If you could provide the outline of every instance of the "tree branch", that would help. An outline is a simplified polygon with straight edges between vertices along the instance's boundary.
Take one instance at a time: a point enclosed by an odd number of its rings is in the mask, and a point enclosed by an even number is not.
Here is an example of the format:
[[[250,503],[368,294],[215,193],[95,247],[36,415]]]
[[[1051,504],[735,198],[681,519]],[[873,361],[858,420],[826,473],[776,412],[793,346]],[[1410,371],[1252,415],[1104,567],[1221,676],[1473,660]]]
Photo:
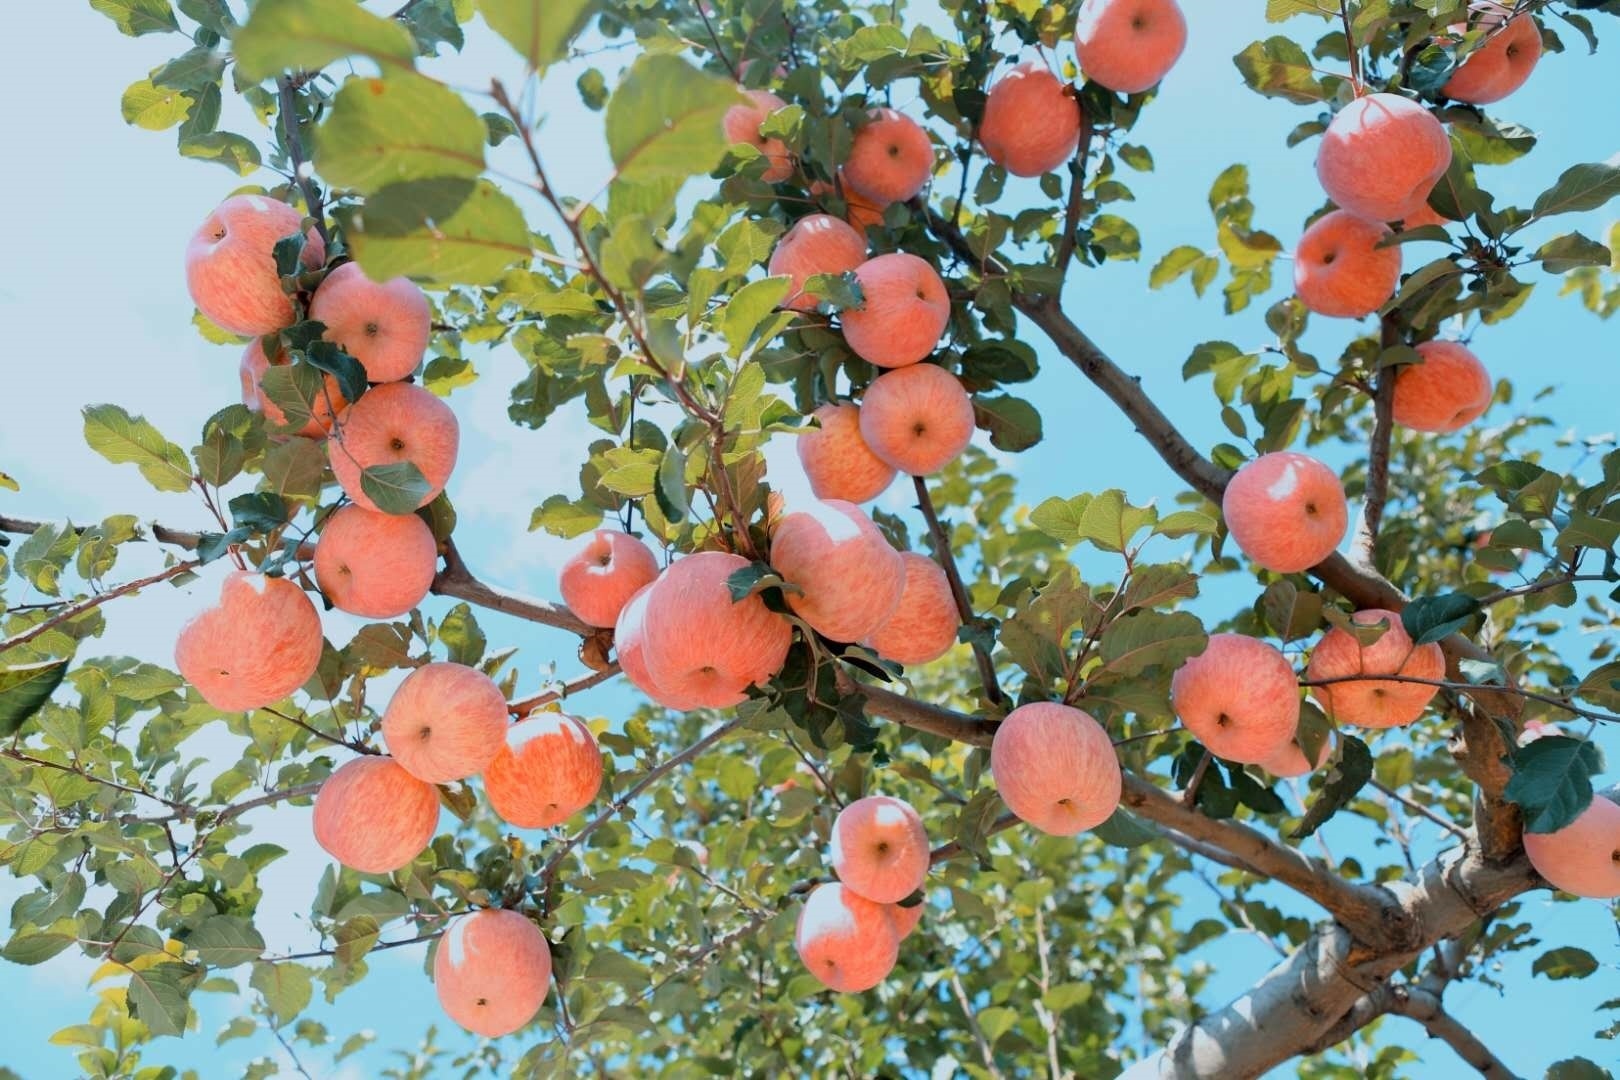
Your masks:
[[[1352,544],[1352,561],[1360,568],[1376,573],[1376,545],[1388,491],[1389,462],[1393,432],[1393,404],[1396,370],[1386,366],[1377,372],[1374,394],[1374,426],[1369,447],[1368,471],[1362,510]],[[1381,320],[1383,348],[1387,349],[1401,342],[1399,327],[1393,318],[1386,316]]]
[[[599,671],[592,672],[564,685],[557,690],[547,691],[533,697],[510,703],[509,708],[511,715],[523,718],[536,709],[556,701],[566,700],[570,696],[584,691],[608,681],[621,673],[621,667],[615,662]]]
[[[1468,1064],[1489,1080],[1517,1080],[1519,1075],[1502,1062],[1475,1034],[1445,1010],[1438,995],[1417,987],[1403,987],[1393,995],[1389,1012],[1417,1021],[1424,1026],[1432,1037],[1443,1040]]]
[[[948,535],[937,514],[924,477],[914,475],[913,479],[918,501],[918,507],[926,520],[933,543],[936,559],[945,572],[963,626],[973,626],[977,619],[958,568]],[[999,704],[1004,700],[990,652],[977,639],[971,644],[986,698],[993,704]]]
[[[196,567],[198,563],[194,559],[175,564],[159,573],[129,582],[69,605],[49,618],[5,640],[0,642],[0,654],[34,640],[60,624],[75,618],[116,598],[136,592],[143,588],[172,579]]]
[[[1076,153],[1069,163],[1070,185],[1064,219],[1064,229],[1054,261],[1061,281],[1066,278],[1077,243],[1077,234],[1084,201],[1086,166],[1095,132],[1091,119],[1080,106],[1077,95],[1074,100],[1075,109],[1080,113],[1080,135]]]
[[[291,78],[285,75],[276,79],[279,90],[279,115],[285,143],[293,169],[293,177],[304,198],[309,216],[313,218],[315,227],[324,244],[330,243],[321,196],[306,168],[297,114],[297,90]],[[399,14],[409,10],[409,4]]]

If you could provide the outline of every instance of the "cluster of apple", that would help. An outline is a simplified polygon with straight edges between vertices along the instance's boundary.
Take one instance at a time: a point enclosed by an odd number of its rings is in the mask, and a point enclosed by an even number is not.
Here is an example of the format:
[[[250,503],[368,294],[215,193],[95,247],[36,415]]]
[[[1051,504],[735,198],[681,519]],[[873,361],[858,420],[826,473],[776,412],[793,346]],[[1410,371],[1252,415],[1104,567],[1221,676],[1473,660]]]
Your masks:
[[[308,422],[286,436],[326,441],[330,466],[349,501],[326,517],[312,557],[319,589],[336,608],[367,618],[392,618],[409,612],[429,594],[440,551],[429,525],[415,513],[384,513],[366,493],[361,478],[369,467],[409,461],[429,483],[423,506],[440,493],[456,462],[459,429],[449,406],[408,380],[422,362],[431,332],[431,308],[419,287],[403,278],[375,284],[352,262],[323,273],[326,245],[313,227],[304,234],[299,264],[318,279],[306,305],[308,318],[323,325],[322,336],[361,364],[369,387],[356,402],[345,402],[336,376],[327,373]],[[387,754],[360,754],[333,772],[315,796],[314,838],[335,860],[362,873],[387,874],[410,864],[433,840],[440,814],[439,786],[480,775],[490,808],[503,820],[522,829],[558,826],[595,799],[603,777],[601,753],[590,728],[561,712],[538,711],[511,725],[505,696],[488,674],[448,661],[420,666],[402,681],[385,708],[380,727]],[[316,672],[324,645],[320,616],[305,592],[285,577],[237,570],[224,579],[218,604],[199,613],[181,630],[176,647],[176,667],[211,705],[231,712],[268,707],[299,690]],[[291,363],[280,336],[300,315],[278,271],[276,245],[300,233],[302,218],[292,207],[263,195],[237,195],[221,204],[194,235],[185,258],[188,286],[199,311],[224,330],[255,337],[242,355],[243,402],[281,430],[293,427],[263,385],[268,370]],[[435,986],[445,1012],[466,1028],[492,1037],[516,1030],[531,1019],[546,995],[551,961],[545,937],[533,923],[515,912],[489,909],[458,920],[447,930],[435,959]]]
[[[886,796],[867,796],[844,806],[833,822],[828,855],[838,880],[814,886],[801,910],[795,932],[795,949],[810,973],[825,986],[840,992],[860,992],[878,985],[897,963],[899,943],[915,929],[925,908],[919,895],[932,862],[927,833],[918,812],[905,801]]]

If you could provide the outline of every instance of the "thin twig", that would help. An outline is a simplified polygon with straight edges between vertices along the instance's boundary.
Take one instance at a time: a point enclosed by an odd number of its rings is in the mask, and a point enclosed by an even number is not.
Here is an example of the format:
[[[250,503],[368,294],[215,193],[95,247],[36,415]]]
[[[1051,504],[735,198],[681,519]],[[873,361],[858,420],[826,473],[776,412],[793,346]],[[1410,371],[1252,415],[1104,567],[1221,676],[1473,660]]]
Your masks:
[[[44,621],[5,640],[0,642],[0,654],[32,641],[62,623],[75,618],[116,598],[136,592],[143,588],[175,578],[196,567],[199,563],[193,559],[175,564],[159,573],[132,581],[72,604]]]
[[[511,715],[523,717],[539,708],[557,701],[565,700],[572,695],[582,692],[610,680],[619,674],[622,670],[616,662],[599,671],[592,672],[563,685],[558,689],[544,692],[533,697],[510,703],[509,710]]]
[[[293,169],[294,179],[304,198],[307,210],[324,245],[329,245],[330,237],[325,220],[323,203],[312,176],[306,168],[297,114],[297,92],[289,76],[280,76],[277,81],[279,89],[279,111],[284,140]],[[408,4],[400,13],[410,10]]]
[[[1083,207],[1086,182],[1086,165],[1095,132],[1091,119],[1080,106],[1077,97],[1073,105],[1080,114],[1080,136],[1076,152],[1069,165],[1071,179],[1064,219],[1064,230],[1054,262],[1061,281],[1067,274],[1077,243],[1077,235]]]
[[[933,542],[935,557],[945,572],[960,617],[964,626],[973,626],[977,620],[955,559],[948,536],[937,514],[924,478],[916,475],[913,479],[919,507],[927,523]],[[991,655],[976,639],[971,644],[987,700],[999,704],[1004,700]]]

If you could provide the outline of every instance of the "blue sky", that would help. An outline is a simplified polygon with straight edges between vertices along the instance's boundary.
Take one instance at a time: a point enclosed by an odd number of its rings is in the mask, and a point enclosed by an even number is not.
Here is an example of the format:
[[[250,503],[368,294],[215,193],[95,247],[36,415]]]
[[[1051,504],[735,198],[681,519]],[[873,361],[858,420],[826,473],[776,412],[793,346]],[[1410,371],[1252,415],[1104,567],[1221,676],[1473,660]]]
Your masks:
[[[193,331],[179,260],[187,235],[237,180],[220,167],[178,158],[171,135],[125,127],[118,110],[123,89],[182,48],[179,37],[125,38],[81,0],[34,6],[29,41],[0,68],[0,140],[13,167],[0,171],[13,267],[0,280],[0,316],[7,328],[8,406],[0,420],[0,467],[22,482],[21,495],[0,492],[0,509],[27,516],[90,519],[116,512],[198,526],[200,509],[184,496],[154,494],[83,446],[77,410],[88,401],[118,401],[188,447],[205,417],[235,397],[237,350],[206,345]],[[1249,164],[1257,223],[1291,244],[1304,217],[1321,203],[1309,145],[1287,150],[1282,138],[1309,110],[1259,98],[1243,87],[1229,58],[1251,40],[1271,34],[1255,3],[1188,3],[1192,45],[1131,138],[1152,148],[1158,171],[1126,177],[1138,200],[1124,211],[1142,229],[1145,260],[1074,275],[1067,304],[1090,336],[1134,374],[1199,447],[1227,438],[1206,383],[1183,384],[1179,368],[1196,342],[1220,338],[1251,346],[1270,339],[1260,316],[1284,286],[1239,318],[1224,318],[1216,295],[1195,303],[1185,282],[1155,293],[1145,287],[1152,261],[1176,244],[1213,245],[1206,194],[1213,177],[1234,161]],[[517,590],[551,596],[562,544],[525,532],[531,507],[570,482],[590,431],[579,412],[565,409],[539,434],[515,429],[505,419],[505,395],[524,365],[507,349],[475,358],[483,379],[452,397],[464,429],[463,461],[449,488],[463,520],[457,539],[478,571]],[[1447,1004],[1526,1073],[1569,1053],[1614,1060],[1614,1045],[1592,1041],[1592,1003],[1620,995],[1614,920],[1600,903],[1552,905],[1544,892],[1524,905],[1547,945],[1582,943],[1606,968],[1588,981],[1551,983],[1528,974],[1535,949],[1510,959],[1497,977],[1515,990],[1506,998],[1478,983],[1453,989]],[[1049,440],[1012,461],[1025,501],[1121,486],[1138,502],[1167,498],[1181,486],[1100,393],[1043,348],[1044,372],[1027,395],[1041,404]],[[1588,436],[1613,431],[1613,366],[1620,357],[1620,330],[1556,296],[1557,280],[1543,282],[1521,316],[1475,335],[1475,349],[1493,373],[1516,380],[1522,402],[1546,385],[1560,426]],[[1546,59],[1528,87],[1497,112],[1536,130],[1542,143],[1529,158],[1488,174],[1501,200],[1526,202],[1573,162],[1606,159],[1620,149],[1620,111],[1575,105],[1579,89],[1612,88],[1620,26],[1606,18],[1613,48],[1593,58],[1583,48]],[[92,965],[63,956],[39,968],[0,967],[8,1031],[29,1034],[0,1050],[0,1061],[29,1078],[64,1076],[74,1067],[68,1051],[44,1045],[48,1033],[82,1018],[90,1006],[85,979]],[[434,1022],[448,1045],[469,1045],[442,1023],[416,949],[375,956],[371,979],[332,1009],[314,1010],[339,1039],[358,1028],[377,1031],[381,1047],[409,1046]],[[266,935],[273,949],[307,947],[312,939],[299,916],[326,861],[310,841],[303,810],[261,815],[255,836],[293,850],[267,876]],[[569,70],[558,70],[540,95],[549,116],[540,144],[563,191],[595,192],[606,169],[598,117],[579,106]],[[163,647],[212,583],[177,592],[152,593],[112,608],[102,651],[167,660]],[[213,1035],[235,1011],[230,1000],[201,1001],[200,1033],[156,1045],[146,1059],[228,1076],[278,1049],[267,1035],[214,1048]],[[491,636],[522,646],[523,690],[535,689],[552,660],[563,675],[575,670],[570,637],[489,617]],[[1234,933],[1198,953],[1218,969],[1211,1004],[1246,988],[1275,958],[1258,939]],[[436,69],[456,85],[483,85],[492,72],[514,83],[520,74],[511,52],[479,29],[465,53]],[[1416,1047],[1426,1061],[1409,1074],[1442,1079],[1474,1075],[1409,1022],[1387,1020],[1383,1037]],[[314,1076],[373,1076],[383,1055],[364,1053],[336,1069],[313,1052],[304,1057]],[[1351,328],[1319,319],[1304,344],[1320,356],[1335,356]],[[633,699],[610,686],[579,700],[590,714],[622,715]],[[1339,855],[1368,845],[1365,831],[1335,821],[1327,836]],[[1221,582],[1212,615],[1247,599],[1240,582]],[[1188,922],[1210,911],[1202,884],[1189,879]],[[1576,223],[1601,236],[1613,209]],[[226,126],[253,133],[253,121],[227,111]],[[16,886],[0,881],[0,903],[9,905]],[[906,507],[898,485],[888,497],[890,510]],[[328,635],[344,641],[346,626],[330,619]],[[1607,733],[1611,761],[1620,761],[1620,744]]]

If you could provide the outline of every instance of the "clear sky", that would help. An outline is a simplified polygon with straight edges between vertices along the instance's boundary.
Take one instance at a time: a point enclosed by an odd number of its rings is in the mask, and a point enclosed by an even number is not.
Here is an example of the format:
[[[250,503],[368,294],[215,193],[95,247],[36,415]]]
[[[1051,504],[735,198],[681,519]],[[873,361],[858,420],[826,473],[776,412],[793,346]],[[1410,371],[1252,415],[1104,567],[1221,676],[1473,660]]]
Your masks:
[[[11,260],[0,281],[5,389],[0,406],[0,468],[21,481],[21,495],[0,491],[0,511],[86,521],[119,511],[189,527],[203,524],[191,499],[148,491],[129,468],[110,465],[83,445],[78,410],[85,402],[114,401],[145,415],[172,439],[190,447],[204,419],[237,395],[236,350],[208,345],[192,330],[180,254],[195,224],[240,181],[219,166],[180,159],[172,135],[125,127],[118,110],[122,90],[184,47],[179,36],[126,39],[82,0],[35,4],[0,73],[0,139],[9,165],[0,174]],[[1145,260],[1073,275],[1068,305],[1086,331],[1135,375],[1199,447],[1226,438],[1206,382],[1183,385],[1179,369],[1194,344],[1219,337],[1247,345],[1270,339],[1260,316],[1284,286],[1235,320],[1221,316],[1218,295],[1195,303],[1185,283],[1154,293],[1145,284],[1153,260],[1176,244],[1213,245],[1206,194],[1213,177],[1234,161],[1250,165],[1257,223],[1291,244],[1305,215],[1321,203],[1308,146],[1287,150],[1282,138],[1308,111],[1244,89],[1229,58],[1250,41],[1270,34],[1258,2],[1191,0],[1191,47],[1131,138],[1152,148],[1158,171],[1126,177],[1138,200],[1125,211],[1142,230]],[[524,592],[552,596],[561,544],[526,530],[531,507],[572,484],[589,430],[580,411],[565,408],[538,434],[509,425],[505,395],[524,367],[513,351],[477,356],[481,380],[451,398],[464,428],[463,461],[449,488],[462,519],[457,539],[482,575]],[[1582,943],[1605,967],[1587,981],[1552,983],[1528,973],[1537,948],[1511,958],[1495,976],[1512,989],[1507,997],[1477,983],[1453,988],[1447,1003],[1509,1062],[1528,1072],[1574,1052],[1612,1063],[1615,1045],[1592,1040],[1594,1003],[1620,995],[1620,951],[1609,910],[1595,902],[1556,905],[1540,892],[1523,903],[1546,945]],[[1600,323],[1545,279],[1521,316],[1476,334],[1473,345],[1493,373],[1515,379],[1524,402],[1545,385],[1559,426],[1585,436],[1611,432],[1620,325]],[[1091,385],[1043,349],[1044,372],[1027,396],[1041,404],[1049,439],[1010,462],[1029,506],[1048,496],[1123,486],[1137,502],[1168,497],[1181,486]],[[1528,87],[1499,112],[1536,130],[1542,143],[1530,157],[1489,175],[1502,199],[1526,201],[1571,163],[1606,159],[1620,149],[1620,110],[1576,103],[1578,92],[1613,94],[1620,24],[1598,17],[1611,48],[1592,58],[1571,32],[1572,52],[1547,58]],[[71,1052],[45,1044],[48,1034],[88,1012],[90,963],[65,954],[37,968],[0,965],[8,1038],[0,1059],[30,1080],[70,1075]],[[417,949],[374,955],[371,977],[332,1008],[313,1009],[338,1040],[358,1029],[375,1030],[379,1047],[410,1047],[434,1023],[449,1046],[471,1045],[442,1022]],[[285,808],[255,818],[256,837],[292,850],[265,877],[264,933],[273,949],[310,947],[313,937],[301,917],[327,859],[308,838],[307,812]],[[594,192],[606,170],[598,117],[579,106],[570,71],[557,70],[540,95],[549,118],[540,143],[560,189]],[[214,582],[152,594],[112,606],[99,650],[168,662],[166,644]],[[237,1075],[253,1058],[281,1056],[268,1034],[215,1048],[212,1037],[235,1011],[230,1000],[202,998],[200,1032],[154,1046],[146,1061],[196,1067],[207,1077]],[[521,645],[522,688],[533,689],[553,662],[564,675],[577,669],[569,636],[487,616],[491,638]],[[1264,942],[1234,933],[1187,958],[1217,965],[1211,1005],[1245,988],[1276,959]],[[434,70],[460,86],[520,76],[512,53],[478,28],[465,53]],[[1474,1074],[1411,1023],[1390,1018],[1382,1036],[1415,1047],[1426,1061],[1406,1075],[1445,1080]],[[314,1076],[374,1076],[386,1057],[367,1051],[336,1067],[316,1052],[302,1055]],[[1318,320],[1304,345],[1321,356],[1336,356],[1349,328]],[[622,715],[633,699],[611,686],[578,700],[592,714]],[[1326,832],[1339,855],[1365,846],[1369,836],[1338,820]],[[1188,922],[1211,910],[1201,883],[1188,879]],[[1211,615],[1247,601],[1221,582]],[[1578,223],[1597,236],[1620,207]],[[258,136],[252,121],[227,111],[226,126]],[[327,635],[345,641],[348,627],[329,617]],[[0,881],[0,906],[19,892],[9,878]],[[1620,744],[1604,734],[1611,762],[1620,763]],[[889,509],[905,508],[897,486]],[[120,575],[140,569],[128,555]]]

